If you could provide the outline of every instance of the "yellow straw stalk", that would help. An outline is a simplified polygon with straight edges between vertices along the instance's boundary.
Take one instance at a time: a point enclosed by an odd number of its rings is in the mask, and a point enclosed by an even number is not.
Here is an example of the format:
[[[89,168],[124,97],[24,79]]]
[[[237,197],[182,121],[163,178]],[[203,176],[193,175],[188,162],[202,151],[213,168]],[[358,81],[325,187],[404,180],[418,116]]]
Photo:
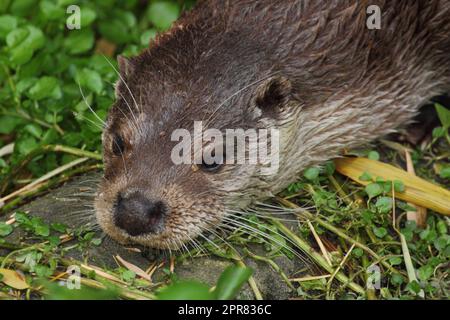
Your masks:
[[[395,197],[402,200],[415,204],[415,205],[427,208],[450,217],[450,191],[420,178],[405,171],[384,163],[364,158],[341,158],[334,161],[337,171],[342,174],[363,185],[368,185],[372,181],[364,181],[359,178],[365,173],[369,173],[374,178],[380,178],[391,181],[398,180],[402,181],[405,186],[404,192],[396,192]]]

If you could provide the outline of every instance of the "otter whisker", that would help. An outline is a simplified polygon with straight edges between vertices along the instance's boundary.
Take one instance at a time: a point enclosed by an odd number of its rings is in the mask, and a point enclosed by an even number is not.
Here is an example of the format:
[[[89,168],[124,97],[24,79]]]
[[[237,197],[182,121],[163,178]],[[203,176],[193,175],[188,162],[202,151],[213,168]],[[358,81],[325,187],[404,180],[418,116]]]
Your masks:
[[[100,122],[102,125],[101,129],[102,127],[103,129],[106,125],[105,121],[98,116],[98,115],[93,109],[88,102],[85,96],[81,87],[80,83],[77,80],[77,83],[79,87],[80,92],[85,103],[89,109]]]
[[[143,130],[135,116],[134,117],[134,121],[131,121],[121,108],[119,108],[120,112],[125,116],[128,121],[130,121],[134,128],[138,134],[143,134]],[[133,112],[128,102],[120,92],[119,93],[120,95],[125,102],[128,108],[133,115]]]
[[[269,216],[275,219],[280,220],[288,220],[296,222],[300,221],[297,219],[289,219],[284,217],[289,216],[293,217],[291,216],[298,217],[294,214],[296,213],[289,212],[291,213],[273,213],[269,212],[263,213],[257,211],[245,210],[247,211],[228,210],[228,212],[244,216],[249,216],[251,215],[259,217],[266,218]],[[280,219],[279,215],[280,216],[282,217]]]
[[[282,222],[298,223],[301,220],[296,219],[292,219],[282,218],[270,216],[273,219]],[[252,215],[263,219],[268,217],[267,215],[252,213]]]
[[[207,232],[209,232],[219,239],[220,240],[232,250],[237,252],[237,250],[226,240],[218,234],[215,230],[221,230],[225,232],[226,232],[223,228],[222,229],[220,224],[219,226],[211,224],[212,229],[205,227],[200,227],[202,228]],[[209,239],[212,243],[214,243],[213,241]],[[221,248],[216,245],[218,249],[219,248],[220,249]],[[208,220],[207,223],[209,224]]]
[[[285,244],[281,243],[275,238],[264,232],[255,228],[248,224],[241,222],[243,221],[236,220],[230,219],[232,218],[225,217],[224,220],[235,225],[235,226],[242,227],[257,234],[266,238],[272,241],[281,247],[286,249],[295,255],[300,259],[305,262],[305,257],[302,256],[291,248]],[[277,232],[275,232],[278,236],[282,238],[288,242],[296,248],[298,248],[296,244],[291,240],[283,235]],[[245,222],[249,222],[252,224],[256,223],[252,221],[239,216],[232,216],[237,219],[244,220]]]
[[[281,211],[296,212],[298,212],[302,210],[310,210],[316,208],[315,206],[301,207],[300,206],[297,208],[290,208],[279,206],[273,205],[266,203],[260,202],[256,202],[257,207],[254,209],[264,209],[259,207],[266,207],[270,209]]]
[[[122,109],[123,108],[118,108],[119,110],[122,114],[131,124],[134,128],[138,134],[142,134],[143,131],[141,126],[139,124],[136,117],[134,116],[133,111],[128,101],[123,95],[121,92],[118,92],[120,96],[125,102],[128,108],[128,109],[133,116],[133,119],[130,119],[127,115]],[[108,81],[105,81],[110,84],[114,87],[114,84]]]
[[[299,210],[295,211],[285,211],[287,212],[273,210],[269,209],[261,209],[257,210],[250,208],[246,209],[247,214],[248,213],[252,213],[261,215],[265,215],[269,214],[275,216],[281,216],[285,215],[296,216],[302,212]],[[302,208],[302,210],[306,210],[304,209]],[[242,212],[237,211],[240,213]],[[232,211],[234,210],[229,210]]]
[[[69,212],[71,213],[66,214],[66,216],[77,216],[90,215],[94,215],[96,211],[88,209],[82,209],[84,210],[80,210]]]
[[[201,233],[198,235],[202,238],[207,242],[217,249],[220,250],[220,247],[210,239],[206,236]]]
[[[87,198],[93,198],[96,194],[96,192],[81,192],[79,193],[74,193],[74,194],[69,196],[69,197],[74,198],[78,197],[78,198],[82,197]]]
[[[79,184],[83,184],[93,182],[96,184],[98,184],[101,177],[98,177],[98,179],[88,179],[80,181],[79,180]]]
[[[193,244],[196,249],[197,249],[202,253],[206,255],[207,255],[207,253],[203,247],[198,241],[193,238],[188,234],[185,235],[189,238],[189,241]]]
[[[114,66],[107,58],[104,54],[103,56],[110,65],[114,70],[117,74],[126,87],[133,100],[134,103],[137,111],[140,112],[142,112],[141,111],[131,90],[126,82],[120,73]],[[134,112],[131,111],[133,117],[136,123],[137,124],[138,124],[137,119],[134,113]]]
[[[281,248],[285,249],[294,255],[301,260],[301,261],[306,263],[306,258],[301,255],[297,252],[285,244],[280,242],[275,238],[266,233],[252,227],[244,223],[237,221],[227,221],[232,224],[230,225],[223,225],[233,231],[239,230],[240,231],[251,236],[253,236],[257,235],[268,240],[273,242]],[[279,233],[276,234],[281,236]]]
[[[73,115],[77,117],[80,117],[81,119],[90,123],[100,130],[103,131],[105,127],[86,117],[80,113],[76,112],[73,112]]]
[[[185,250],[186,252],[192,259],[190,252],[186,246],[186,244],[180,239],[178,235],[177,235],[174,240],[176,243],[178,247],[182,254]]]
[[[168,241],[166,240],[168,239],[164,239],[163,241],[167,250],[169,253],[169,257],[173,256],[172,255],[171,246],[172,243]],[[172,241],[173,243],[173,240]]]

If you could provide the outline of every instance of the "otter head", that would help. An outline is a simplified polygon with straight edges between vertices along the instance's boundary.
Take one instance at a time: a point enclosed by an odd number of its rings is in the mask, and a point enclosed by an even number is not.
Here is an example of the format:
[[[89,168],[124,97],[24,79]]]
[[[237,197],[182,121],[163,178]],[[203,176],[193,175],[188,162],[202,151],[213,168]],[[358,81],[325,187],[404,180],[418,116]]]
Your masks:
[[[246,80],[239,73],[230,73],[226,76],[216,77],[213,69],[204,72],[214,78],[200,77],[193,79],[191,71],[159,64],[157,59],[150,59],[148,52],[130,60],[119,58],[120,79],[116,87],[116,101],[110,110],[103,135],[104,178],[100,184],[95,203],[97,219],[104,232],[121,243],[137,243],[151,247],[177,249],[206,231],[212,231],[232,210],[245,207],[254,200],[269,196],[273,190],[273,180],[278,176],[276,168],[268,173],[261,173],[271,164],[267,161],[241,161],[248,158],[253,146],[247,143],[229,148],[230,141],[227,137],[227,129],[239,129],[248,143],[250,130],[256,130],[256,145],[265,144],[270,155],[272,143],[283,144],[289,136],[281,132],[282,140],[273,141],[271,129],[292,132],[292,115],[297,105],[291,95],[291,86],[289,80],[274,72],[258,76],[248,73]],[[202,121],[201,133],[212,128],[225,136],[220,140],[217,135],[200,137],[196,131],[196,121]],[[267,129],[266,136],[261,138],[257,129]],[[181,156],[185,161],[175,161],[174,157]],[[229,161],[230,154],[235,153],[233,162]],[[201,146],[200,156],[194,147]],[[244,152],[238,153],[243,146]]]

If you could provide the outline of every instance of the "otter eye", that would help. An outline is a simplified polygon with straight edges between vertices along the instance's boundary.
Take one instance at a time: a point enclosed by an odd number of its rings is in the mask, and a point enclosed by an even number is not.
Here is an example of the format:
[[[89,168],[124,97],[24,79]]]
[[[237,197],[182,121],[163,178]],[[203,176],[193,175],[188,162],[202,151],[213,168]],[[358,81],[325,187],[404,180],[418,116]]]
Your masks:
[[[112,150],[115,156],[120,156],[124,153],[125,149],[125,144],[123,138],[119,135],[114,135],[114,138],[112,144]]]
[[[207,163],[206,162],[204,158],[202,159],[202,163],[199,167],[202,171],[212,173],[218,172],[220,168],[224,165],[225,161],[225,152],[223,152],[223,154],[222,158],[219,162]],[[215,152],[213,151],[211,155],[213,157],[215,156]]]
[[[200,164],[200,169],[206,172],[216,172],[221,168],[223,164],[219,163],[206,164],[203,160],[201,166]]]

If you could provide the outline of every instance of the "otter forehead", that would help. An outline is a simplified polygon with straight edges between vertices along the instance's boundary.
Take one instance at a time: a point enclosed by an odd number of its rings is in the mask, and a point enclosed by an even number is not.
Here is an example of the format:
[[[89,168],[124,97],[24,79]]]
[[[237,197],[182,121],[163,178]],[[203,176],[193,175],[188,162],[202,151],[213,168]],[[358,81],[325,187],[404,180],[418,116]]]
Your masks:
[[[182,128],[192,132],[195,121],[203,121],[203,129],[212,128],[220,129],[250,127],[249,121],[243,121],[244,110],[251,96],[251,90],[243,92],[241,83],[228,84],[224,83],[215,85],[210,83],[209,87],[198,85],[188,85],[189,80],[186,80],[186,85],[180,87],[173,83],[166,82],[162,84],[158,82],[148,82],[146,78],[141,76],[137,73],[131,76],[141,79],[134,82],[126,82],[127,86],[120,84],[117,101],[110,110],[107,122],[107,131],[114,132],[125,130],[138,131],[137,129],[143,130],[145,134],[135,132],[146,139],[140,142],[147,142],[153,139],[161,140],[161,137],[169,137],[174,130]]]

